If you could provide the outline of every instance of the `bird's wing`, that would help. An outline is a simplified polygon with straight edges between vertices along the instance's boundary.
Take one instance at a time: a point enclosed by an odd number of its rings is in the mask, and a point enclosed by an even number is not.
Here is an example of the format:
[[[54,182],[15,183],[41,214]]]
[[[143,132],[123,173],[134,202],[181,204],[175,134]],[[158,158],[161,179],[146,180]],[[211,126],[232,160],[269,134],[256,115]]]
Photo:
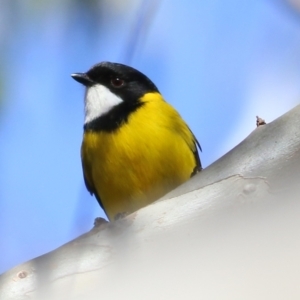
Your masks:
[[[198,147],[201,152],[202,150],[201,146],[200,144],[192,132],[191,132],[193,136],[194,147],[193,152],[196,162],[196,167],[195,167],[193,172],[191,176],[191,177],[202,170],[202,167],[200,158],[198,150]]]
[[[107,214],[103,205],[100,197],[98,194],[94,184],[93,181],[91,174],[89,171],[90,169],[91,171],[91,167],[88,161],[87,160],[85,155],[83,155],[83,151],[84,153],[83,146],[81,149],[81,158],[82,164],[83,174],[85,185],[87,189],[90,193],[92,195],[94,194],[99,204],[106,214],[107,216]]]
[[[179,132],[179,134],[184,140],[187,144],[192,152],[194,156],[196,164],[193,169],[191,174],[191,178],[193,176],[202,170],[202,167],[200,158],[198,150],[202,151],[200,144],[196,138],[192,131],[189,127],[175,110],[173,108],[173,110],[175,117],[174,116],[172,120],[176,120],[176,123],[174,127],[174,122],[170,125],[173,125],[169,127],[173,129],[175,128],[177,135]]]
[[[193,133],[189,127],[183,120],[178,113],[174,110],[176,118],[172,120],[177,119],[177,125],[171,127],[173,131],[175,127],[176,133],[180,135],[183,139],[187,145],[188,145],[194,156],[196,164],[193,169],[191,173],[191,177],[193,176],[202,170],[202,167],[198,149],[202,151],[200,144]]]

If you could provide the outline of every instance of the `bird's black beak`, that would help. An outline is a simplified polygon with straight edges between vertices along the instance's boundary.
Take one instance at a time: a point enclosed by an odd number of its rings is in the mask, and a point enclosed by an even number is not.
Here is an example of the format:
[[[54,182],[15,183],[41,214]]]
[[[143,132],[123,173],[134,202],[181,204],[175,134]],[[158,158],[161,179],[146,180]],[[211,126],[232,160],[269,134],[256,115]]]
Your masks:
[[[90,86],[94,84],[93,79],[92,81],[86,73],[74,73],[70,75],[72,76],[71,77],[78,82],[84,85],[85,86]]]

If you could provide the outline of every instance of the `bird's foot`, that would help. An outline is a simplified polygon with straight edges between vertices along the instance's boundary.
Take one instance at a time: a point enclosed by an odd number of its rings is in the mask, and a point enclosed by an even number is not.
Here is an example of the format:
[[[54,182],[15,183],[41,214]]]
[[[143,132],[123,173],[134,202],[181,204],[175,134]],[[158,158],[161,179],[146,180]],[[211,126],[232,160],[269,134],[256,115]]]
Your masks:
[[[123,212],[121,213],[117,213],[114,218],[115,221],[125,218],[129,213],[127,212]]]
[[[108,221],[101,217],[97,217],[96,219],[95,217],[94,223],[94,227],[98,227],[104,224],[108,223]]]

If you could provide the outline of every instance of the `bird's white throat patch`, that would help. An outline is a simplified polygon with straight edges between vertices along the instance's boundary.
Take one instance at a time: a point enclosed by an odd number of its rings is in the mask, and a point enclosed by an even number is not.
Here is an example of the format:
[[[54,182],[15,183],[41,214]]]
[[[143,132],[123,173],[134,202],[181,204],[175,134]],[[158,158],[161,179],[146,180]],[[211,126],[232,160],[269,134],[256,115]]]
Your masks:
[[[99,84],[95,85],[87,88],[85,98],[85,119],[84,124],[88,123],[108,112],[115,106],[123,102],[121,98],[117,96],[104,86]]]

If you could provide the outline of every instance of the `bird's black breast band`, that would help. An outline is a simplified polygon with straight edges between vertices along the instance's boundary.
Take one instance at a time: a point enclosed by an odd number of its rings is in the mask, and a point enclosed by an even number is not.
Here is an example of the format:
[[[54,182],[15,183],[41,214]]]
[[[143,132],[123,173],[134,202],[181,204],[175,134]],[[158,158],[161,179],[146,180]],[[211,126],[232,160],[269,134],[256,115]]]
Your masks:
[[[140,102],[123,102],[119,104],[113,108],[107,113],[99,117],[84,125],[84,131],[101,131],[112,132],[116,130],[121,126],[128,121],[129,115],[134,112],[141,107],[145,103],[138,101]]]

